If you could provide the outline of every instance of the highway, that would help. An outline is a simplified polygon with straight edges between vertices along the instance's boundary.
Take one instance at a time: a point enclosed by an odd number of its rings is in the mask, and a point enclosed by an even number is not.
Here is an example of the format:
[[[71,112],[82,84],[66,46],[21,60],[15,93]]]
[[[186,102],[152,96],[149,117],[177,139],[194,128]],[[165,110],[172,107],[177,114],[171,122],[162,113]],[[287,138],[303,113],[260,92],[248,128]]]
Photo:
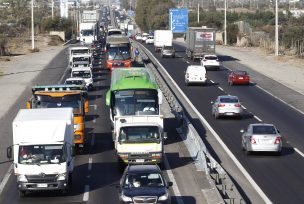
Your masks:
[[[89,93],[89,113],[86,117],[86,134],[87,138],[85,151],[76,156],[75,167],[72,182],[72,186],[66,196],[58,192],[43,192],[29,193],[26,197],[20,198],[16,185],[16,177],[11,175],[0,197],[0,203],[114,203],[119,203],[117,186],[123,172],[119,170],[113,145],[110,125],[109,110],[105,103],[105,95],[110,83],[110,73],[106,70],[102,69],[94,73],[94,90]],[[201,192],[202,185],[205,182],[204,189],[209,184],[202,179],[203,172],[197,172],[193,165],[185,147],[175,131],[177,127],[175,119],[169,116],[170,109],[165,104],[163,110],[167,117],[164,121],[165,131],[169,132],[165,147],[169,165],[165,165],[164,173],[168,180],[174,178],[174,193],[172,189],[172,203],[188,203],[192,204],[199,203],[206,203],[205,199]],[[66,53],[66,49],[58,54],[40,75],[34,79],[33,84],[47,85],[61,83],[71,74],[67,68],[68,63]],[[25,103],[31,93],[29,84],[28,90],[25,91],[14,105],[7,121],[2,131],[11,133],[11,123],[19,108],[25,108]],[[174,196],[177,188],[178,195]],[[56,69],[51,69],[51,67],[56,67]]]
[[[224,63],[219,71],[208,71],[207,75],[209,80],[208,86],[185,86],[184,81],[184,72],[189,64],[200,64],[197,62],[193,62],[185,56],[185,47],[175,44],[175,48],[178,56],[174,59],[168,58],[161,58],[159,53],[156,57],[196,108],[218,134],[224,142],[267,196],[273,203],[304,203],[304,198],[302,195],[303,190],[302,185],[304,181],[303,173],[304,167],[303,157],[295,151],[295,147],[303,152],[304,147],[303,129],[304,119],[303,115],[288,106],[267,93],[256,87],[254,83],[248,86],[229,86],[227,82],[228,69],[235,69],[243,67],[237,61],[230,61],[233,56],[220,56],[220,60]],[[241,151],[241,135],[240,130],[247,128],[248,124],[260,122],[275,124],[281,132],[283,138],[283,149],[282,156],[261,153],[248,156]],[[218,95],[227,95],[225,94],[235,95],[239,97],[245,109],[243,119],[214,119],[211,114],[211,106],[210,102],[215,100]],[[151,53],[154,53],[153,45],[144,45],[149,49]],[[281,85],[273,81],[274,87],[279,88]],[[202,138],[206,141],[205,135],[202,133]],[[265,81],[270,79],[265,77]],[[213,155],[217,158],[217,155]]]

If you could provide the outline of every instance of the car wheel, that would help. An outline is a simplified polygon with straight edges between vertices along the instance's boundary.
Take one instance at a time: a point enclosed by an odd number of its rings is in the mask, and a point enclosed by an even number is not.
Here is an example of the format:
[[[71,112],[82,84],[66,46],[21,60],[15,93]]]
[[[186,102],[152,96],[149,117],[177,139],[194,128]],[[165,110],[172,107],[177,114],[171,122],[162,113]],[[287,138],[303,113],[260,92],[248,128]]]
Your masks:
[[[245,144],[244,148],[245,152],[246,155],[250,155],[251,153],[252,152],[248,150]]]
[[[282,150],[277,151],[276,154],[275,152],[276,156],[281,156],[282,152]]]
[[[219,114],[215,112],[214,115],[215,119],[219,119]]]
[[[28,192],[20,190],[19,191],[19,197],[26,197],[26,193]]]

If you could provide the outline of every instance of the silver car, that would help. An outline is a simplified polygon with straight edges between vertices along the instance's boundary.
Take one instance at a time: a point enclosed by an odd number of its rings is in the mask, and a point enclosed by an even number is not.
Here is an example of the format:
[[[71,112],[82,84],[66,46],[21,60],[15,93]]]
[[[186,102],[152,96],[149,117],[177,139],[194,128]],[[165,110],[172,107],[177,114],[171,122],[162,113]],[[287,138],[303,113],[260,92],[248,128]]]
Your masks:
[[[282,150],[282,139],[280,133],[277,129],[273,124],[266,124],[259,123],[255,124],[250,124],[247,129],[246,131],[242,130],[241,129],[242,137],[242,149],[248,154],[255,151],[272,152],[277,152],[278,155],[280,155]]]
[[[212,103],[212,115],[217,119],[222,116],[239,117],[240,119],[243,108],[242,110],[242,108],[239,100],[237,96],[225,95],[221,95],[223,96],[218,96],[216,100],[214,102],[210,102]]]

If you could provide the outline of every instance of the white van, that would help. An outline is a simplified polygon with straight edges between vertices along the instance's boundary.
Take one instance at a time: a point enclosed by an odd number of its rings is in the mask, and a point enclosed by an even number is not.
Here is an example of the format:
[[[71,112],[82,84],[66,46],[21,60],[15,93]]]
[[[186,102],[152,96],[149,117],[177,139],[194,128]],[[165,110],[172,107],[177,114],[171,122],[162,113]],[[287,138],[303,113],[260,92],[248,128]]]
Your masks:
[[[206,68],[203,66],[195,65],[192,65],[188,66],[186,71],[185,74],[185,83],[187,87],[190,83],[198,83],[207,84],[207,79]]]
[[[92,72],[90,67],[76,67],[78,68],[73,68],[71,72],[71,77],[73,78],[77,77],[82,78],[85,80],[86,86],[89,89],[87,90],[92,90],[93,88],[93,77]]]

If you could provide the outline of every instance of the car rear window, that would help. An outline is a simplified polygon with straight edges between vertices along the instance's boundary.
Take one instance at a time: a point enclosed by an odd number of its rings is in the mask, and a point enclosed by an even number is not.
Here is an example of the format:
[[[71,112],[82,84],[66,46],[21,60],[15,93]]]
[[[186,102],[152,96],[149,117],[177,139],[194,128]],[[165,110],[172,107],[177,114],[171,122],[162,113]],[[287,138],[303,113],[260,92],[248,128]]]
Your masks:
[[[236,71],[232,73],[235,73],[233,74],[240,75],[247,75],[247,72],[245,71]]]
[[[272,126],[267,126],[263,125],[265,126],[253,126],[253,134],[276,134],[276,131],[274,127]]]
[[[214,56],[206,56],[205,59],[210,60],[217,60],[218,58]]]
[[[220,102],[223,103],[238,103],[239,101],[237,98],[233,97],[228,97],[230,98],[226,97],[228,98],[220,98]]]

